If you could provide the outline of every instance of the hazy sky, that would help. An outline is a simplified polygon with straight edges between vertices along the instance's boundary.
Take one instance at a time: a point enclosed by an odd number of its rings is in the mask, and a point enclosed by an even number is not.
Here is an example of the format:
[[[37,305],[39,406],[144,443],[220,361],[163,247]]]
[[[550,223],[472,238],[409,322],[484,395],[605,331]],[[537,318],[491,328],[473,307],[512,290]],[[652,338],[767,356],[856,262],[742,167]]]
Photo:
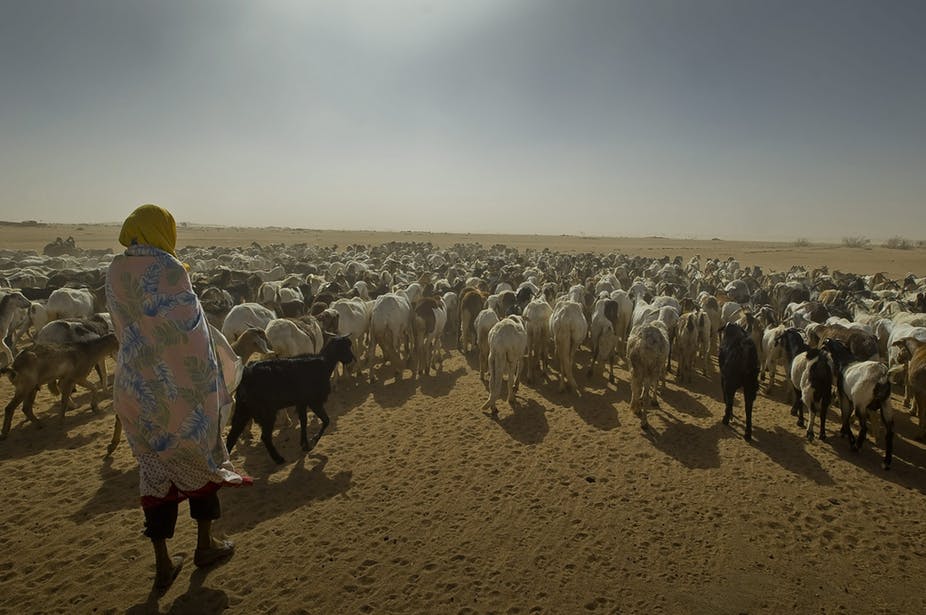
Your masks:
[[[0,219],[74,222],[119,221],[138,204],[152,201],[171,209],[180,222],[321,228],[790,239],[852,236],[926,238],[926,0],[784,0],[278,0],[149,0],[0,0]]]

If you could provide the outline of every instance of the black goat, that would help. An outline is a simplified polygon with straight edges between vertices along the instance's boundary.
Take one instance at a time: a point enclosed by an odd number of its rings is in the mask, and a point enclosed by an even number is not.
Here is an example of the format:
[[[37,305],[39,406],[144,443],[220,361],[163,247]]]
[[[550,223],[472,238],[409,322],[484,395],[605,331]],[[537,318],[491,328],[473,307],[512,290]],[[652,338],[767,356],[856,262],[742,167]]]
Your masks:
[[[338,362],[345,364],[353,362],[355,358],[351,349],[351,340],[346,335],[332,339],[319,355],[305,355],[254,362],[246,366],[240,383],[235,393],[236,402],[230,430],[225,444],[230,452],[250,418],[261,426],[261,438],[273,460],[279,464],[284,463],[284,459],[272,444],[272,434],[277,412],[281,408],[296,406],[300,421],[302,450],[308,452],[314,447],[328,426],[330,421],[324,407],[330,392],[331,375]],[[309,443],[307,437],[307,406],[322,422],[322,427]]]
[[[745,441],[751,441],[753,404],[758,391],[759,360],[756,346],[745,329],[734,323],[728,323],[720,332],[721,338],[718,355],[722,388],[725,405],[723,424],[728,425],[732,416],[733,403],[736,390],[742,388],[744,394],[746,422],[744,437]]]
[[[793,396],[792,415],[798,415],[797,425],[804,428],[804,406],[808,408],[810,420],[806,433],[807,440],[814,440],[813,426],[815,416],[818,412],[821,418],[820,439],[826,440],[825,424],[827,412],[832,400],[833,375],[830,366],[830,358],[827,352],[809,347],[797,329],[789,328],[775,338],[775,344],[784,348],[788,364],[787,375],[792,384]]]

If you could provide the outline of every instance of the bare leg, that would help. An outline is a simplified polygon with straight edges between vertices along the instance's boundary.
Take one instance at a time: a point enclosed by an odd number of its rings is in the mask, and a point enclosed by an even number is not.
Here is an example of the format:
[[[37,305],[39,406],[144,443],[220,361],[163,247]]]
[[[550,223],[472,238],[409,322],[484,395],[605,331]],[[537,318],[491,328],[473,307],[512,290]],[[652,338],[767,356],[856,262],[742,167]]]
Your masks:
[[[179,556],[171,558],[168,551],[166,539],[159,539],[157,540],[152,540],[155,556],[156,573],[155,578],[155,588],[162,591],[168,589],[179,572],[183,563],[183,558]]]

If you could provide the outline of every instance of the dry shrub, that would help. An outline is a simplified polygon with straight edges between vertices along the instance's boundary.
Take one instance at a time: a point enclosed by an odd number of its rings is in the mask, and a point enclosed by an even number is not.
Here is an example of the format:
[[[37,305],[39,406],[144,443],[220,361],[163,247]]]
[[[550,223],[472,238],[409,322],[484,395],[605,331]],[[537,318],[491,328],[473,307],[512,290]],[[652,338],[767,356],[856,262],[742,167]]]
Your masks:
[[[912,249],[913,245],[911,241],[899,236],[889,238],[883,245],[887,248],[906,250]]]
[[[867,237],[861,236],[852,236],[848,237],[842,237],[842,244],[847,247],[854,248],[862,248],[867,247],[870,241]]]

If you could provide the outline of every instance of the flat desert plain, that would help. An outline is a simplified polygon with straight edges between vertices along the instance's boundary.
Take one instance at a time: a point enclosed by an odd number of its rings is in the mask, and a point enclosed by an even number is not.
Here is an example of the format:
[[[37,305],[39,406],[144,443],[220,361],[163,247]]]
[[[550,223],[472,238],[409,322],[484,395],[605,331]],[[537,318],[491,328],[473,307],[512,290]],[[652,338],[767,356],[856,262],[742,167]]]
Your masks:
[[[652,434],[643,433],[629,409],[628,372],[620,364],[616,384],[578,372],[582,395],[557,392],[556,382],[521,386],[513,406],[501,401],[497,419],[479,409],[487,395],[473,357],[462,357],[450,340],[442,373],[414,380],[348,381],[329,397],[332,426],[311,454],[299,450],[297,428],[282,425],[274,440],[287,463],[274,465],[257,437],[239,443],[230,455],[237,467],[254,478],[253,487],[221,491],[223,515],[215,528],[237,544],[235,557],[209,570],[192,566],[195,528],[183,504],[172,550],[189,558],[175,583],[162,597],[152,593],[153,556],[142,531],[136,463],[124,441],[110,458],[103,457],[114,421],[110,399],[94,414],[83,392],[60,425],[54,398],[43,388],[35,407],[44,429],[26,423],[18,410],[8,439],[0,444],[0,468],[5,481],[0,521],[0,611],[12,613],[371,613],[926,613],[926,449],[913,439],[918,425],[893,394],[898,433],[892,470],[881,470],[882,444],[871,439],[858,454],[838,434],[838,409],[830,409],[827,441],[807,442],[790,414],[782,381],[756,401],[753,443],[743,441],[743,406],[739,397],[731,427],[721,426],[720,378],[697,375],[693,384],[680,387],[670,374],[660,408],[651,412]],[[460,235],[182,227],[179,245],[238,245],[280,243],[369,244],[391,241],[432,241],[438,248],[460,242],[663,256],[736,257],[741,263],[778,271],[800,264],[860,273],[926,274],[926,250],[853,249],[839,246],[656,239]],[[57,236],[73,236],[80,248],[116,248],[117,225],[73,225],[37,227],[0,226],[0,248],[37,250]],[[2,379],[0,402],[13,396],[9,381]],[[588,366],[588,351],[582,350],[578,363]]]

